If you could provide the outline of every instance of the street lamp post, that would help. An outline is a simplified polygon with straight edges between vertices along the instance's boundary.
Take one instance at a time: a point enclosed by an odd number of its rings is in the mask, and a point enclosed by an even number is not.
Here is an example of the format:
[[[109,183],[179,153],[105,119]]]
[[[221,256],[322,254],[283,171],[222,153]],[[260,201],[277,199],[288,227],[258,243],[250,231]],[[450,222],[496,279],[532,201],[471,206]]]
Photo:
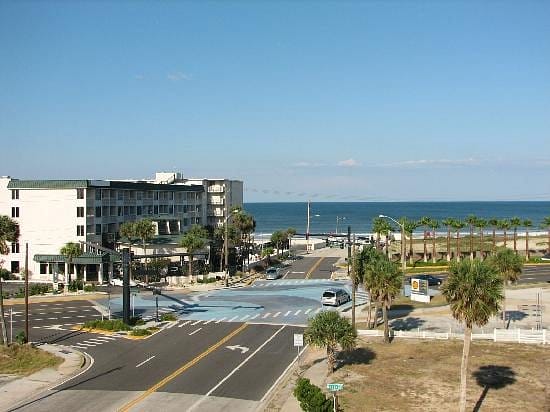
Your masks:
[[[224,238],[224,259],[225,281],[225,286],[228,286],[229,279],[228,256],[228,222],[231,217],[235,214],[240,213],[240,209],[235,209],[235,210],[228,214],[228,215],[224,220],[225,233]]]
[[[400,227],[401,231],[401,258],[402,270],[405,275],[406,267],[405,253],[404,246],[404,241],[405,231],[404,224],[401,223],[395,219],[391,217],[386,215],[380,214],[379,217],[382,218],[386,218],[391,220],[396,223]]]

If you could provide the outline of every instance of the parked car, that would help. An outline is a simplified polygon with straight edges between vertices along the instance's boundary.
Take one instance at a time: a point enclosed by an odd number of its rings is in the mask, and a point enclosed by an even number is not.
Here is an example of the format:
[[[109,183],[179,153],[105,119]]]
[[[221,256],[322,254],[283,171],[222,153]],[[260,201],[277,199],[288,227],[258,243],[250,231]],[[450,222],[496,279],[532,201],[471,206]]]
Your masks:
[[[339,289],[331,288],[333,289],[328,289],[324,291],[321,298],[321,304],[326,305],[338,306],[345,303],[350,302],[351,298],[348,292],[343,289]]]
[[[428,282],[428,286],[438,286],[442,284],[443,280],[440,278],[436,277],[432,275],[424,274],[421,274],[417,275],[413,275],[409,277],[408,278],[409,285],[411,281],[414,277],[414,279],[427,280]]]
[[[266,271],[266,280],[274,280],[279,279],[282,275],[279,268],[273,267],[269,267]]]
[[[112,278],[109,283],[113,286],[123,286],[123,279],[121,278]],[[133,287],[137,286],[137,283],[135,281],[131,280],[130,281],[129,283],[131,287]]]

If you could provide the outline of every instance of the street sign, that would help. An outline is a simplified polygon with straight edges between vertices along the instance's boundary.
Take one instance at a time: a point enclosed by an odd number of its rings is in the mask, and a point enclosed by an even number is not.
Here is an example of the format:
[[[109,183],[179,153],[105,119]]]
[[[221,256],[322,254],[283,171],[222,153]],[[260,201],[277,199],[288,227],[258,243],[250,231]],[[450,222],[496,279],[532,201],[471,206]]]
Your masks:
[[[303,347],[304,345],[303,338],[303,334],[294,334],[294,346]]]
[[[342,390],[344,386],[343,384],[335,383],[330,383],[328,384],[327,385],[327,389],[332,392],[337,392]]]

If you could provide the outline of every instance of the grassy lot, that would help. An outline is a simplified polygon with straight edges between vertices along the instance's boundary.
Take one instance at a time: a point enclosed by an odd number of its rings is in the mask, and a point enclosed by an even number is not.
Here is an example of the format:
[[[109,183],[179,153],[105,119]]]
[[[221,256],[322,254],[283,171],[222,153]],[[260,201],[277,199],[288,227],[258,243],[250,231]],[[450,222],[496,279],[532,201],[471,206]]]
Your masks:
[[[458,405],[459,376],[462,347],[462,341],[428,341],[397,339],[385,346],[379,339],[362,340],[359,349],[344,357],[344,364],[326,381],[344,383],[344,390],[339,400],[345,411],[429,411],[456,410]],[[468,387],[468,410],[476,410],[476,403],[481,406],[481,410],[494,411],[547,411],[550,406],[550,394],[548,390],[550,383],[550,353],[548,348],[534,345],[500,344],[475,341],[471,346]]]
[[[50,367],[54,367],[61,363],[62,359],[43,350],[27,345],[18,345],[14,344],[7,347],[0,346],[0,374],[29,375],[44,368]]]

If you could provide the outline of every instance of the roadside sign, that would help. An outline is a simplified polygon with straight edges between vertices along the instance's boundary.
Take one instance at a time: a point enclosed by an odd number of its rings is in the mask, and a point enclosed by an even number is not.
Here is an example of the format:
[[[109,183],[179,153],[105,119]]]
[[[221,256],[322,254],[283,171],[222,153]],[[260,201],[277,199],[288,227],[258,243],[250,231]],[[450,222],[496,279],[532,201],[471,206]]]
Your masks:
[[[327,389],[332,392],[337,392],[342,390],[344,386],[343,384],[335,383],[330,383],[328,384],[327,385]]]
[[[138,287],[130,287],[130,292],[134,295],[136,295],[140,292]]]
[[[294,334],[294,346],[302,347],[304,346],[303,341],[303,334]]]

